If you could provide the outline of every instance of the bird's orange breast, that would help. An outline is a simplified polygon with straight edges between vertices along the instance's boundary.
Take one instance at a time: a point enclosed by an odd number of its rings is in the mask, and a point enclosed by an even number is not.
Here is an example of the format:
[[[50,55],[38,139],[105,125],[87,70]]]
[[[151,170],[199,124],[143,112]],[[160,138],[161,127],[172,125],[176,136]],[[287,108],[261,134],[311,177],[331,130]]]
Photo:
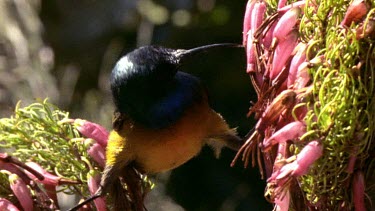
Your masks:
[[[112,165],[118,162],[129,163],[134,161],[138,169],[145,173],[154,173],[169,170],[178,167],[198,154],[205,143],[205,139],[211,135],[212,131],[211,126],[216,124],[211,124],[213,119],[217,118],[217,114],[210,108],[207,102],[203,101],[199,103],[196,103],[185,111],[181,118],[174,124],[166,128],[160,129],[150,129],[134,124],[125,124],[123,130],[119,133],[113,131],[110,135],[107,150],[107,165]]]
[[[199,153],[204,144],[204,140],[208,135],[208,125],[210,118],[210,112],[212,112],[207,103],[201,103],[193,106],[185,111],[184,115],[175,124],[161,130],[151,130],[140,127],[135,127],[133,131],[127,137],[135,153],[135,161],[139,168],[146,172],[151,173],[164,171],[175,168],[186,162]]]

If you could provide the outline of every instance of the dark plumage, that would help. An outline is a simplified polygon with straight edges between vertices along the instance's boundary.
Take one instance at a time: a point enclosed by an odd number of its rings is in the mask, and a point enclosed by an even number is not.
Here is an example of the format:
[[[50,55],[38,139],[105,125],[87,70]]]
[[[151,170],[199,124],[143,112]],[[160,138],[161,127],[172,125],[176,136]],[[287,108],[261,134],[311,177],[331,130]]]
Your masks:
[[[111,87],[115,104],[119,112],[129,115],[132,120],[146,127],[157,129],[167,127],[178,119],[182,115],[183,111],[195,101],[201,100],[204,90],[198,78],[186,73],[178,71],[180,57],[176,50],[169,49],[153,46],[147,46],[138,49],[128,54],[120,59],[113,70],[111,77]]]
[[[218,47],[240,47],[233,44],[215,44],[200,47],[189,50],[175,50],[161,47],[151,46],[142,47],[127,54],[119,60],[112,72],[111,79],[111,88],[116,109],[113,125],[114,129],[109,135],[106,153],[106,164],[101,181],[101,186],[93,196],[71,210],[76,210],[83,204],[107,193],[113,203],[113,210],[143,210],[143,199],[144,195],[140,179],[137,173],[151,174],[169,170],[178,167],[197,155],[205,144],[210,144],[218,155],[222,147],[226,146],[236,150],[242,145],[242,140],[237,137],[235,130],[230,128],[222,117],[211,108],[208,102],[207,92],[198,78],[187,73],[178,71],[179,67],[188,57],[208,49]]]

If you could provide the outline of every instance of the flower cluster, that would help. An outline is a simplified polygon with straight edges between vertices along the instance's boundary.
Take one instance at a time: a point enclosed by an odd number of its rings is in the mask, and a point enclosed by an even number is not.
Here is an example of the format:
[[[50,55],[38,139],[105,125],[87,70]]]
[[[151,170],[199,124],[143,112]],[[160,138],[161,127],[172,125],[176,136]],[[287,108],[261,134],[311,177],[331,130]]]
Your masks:
[[[58,190],[68,194],[77,194],[83,197],[95,192],[100,180],[97,175],[103,169],[105,162],[105,148],[108,134],[105,129],[98,125],[82,120],[72,120],[68,118],[68,113],[59,110],[45,100],[41,103],[35,103],[24,108],[16,107],[15,114],[10,118],[0,119],[0,146],[2,150],[0,154],[0,179],[3,187],[0,191],[0,210],[33,210],[37,209],[50,210],[55,210],[59,208],[59,204],[57,194]],[[94,204],[100,204],[105,199],[97,198]],[[82,137],[87,134],[91,136]]]
[[[251,156],[253,166],[257,160],[263,177],[267,178],[266,196],[274,203],[277,210],[288,210],[292,204],[296,210],[316,209],[341,210],[361,209],[366,207],[365,194],[365,181],[373,181],[375,171],[371,167],[374,161],[375,143],[373,139],[375,111],[373,95],[375,82],[374,76],[375,64],[374,35],[375,5],[362,0],[347,1],[343,0],[317,0],[290,2],[285,0],[273,1],[249,0],[246,6],[243,27],[243,44],[246,48],[247,62],[247,71],[258,96],[257,102],[250,108],[248,116],[254,114],[258,122],[233,161],[232,166],[241,156],[246,168]],[[352,193],[346,192],[351,188]]]
[[[100,176],[99,172],[103,170],[105,163],[105,149],[107,141],[108,133],[102,126],[86,121],[78,119],[74,120],[68,118],[68,113],[60,111],[54,106],[46,101],[40,103],[35,103],[24,108],[16,107],[14,117],[0,119],[0,146],[2,150],[0,154],[0,179],[1,183],[0,196],[0,210],[33,210],[37,209],[48,210],[60,209],[57,194],[58,190],[68,194],[77,194],[83,197],[95,193],[100,182]],[[94,202],[98,210],[105,210],[105,203],[103,198],[97,198]]]

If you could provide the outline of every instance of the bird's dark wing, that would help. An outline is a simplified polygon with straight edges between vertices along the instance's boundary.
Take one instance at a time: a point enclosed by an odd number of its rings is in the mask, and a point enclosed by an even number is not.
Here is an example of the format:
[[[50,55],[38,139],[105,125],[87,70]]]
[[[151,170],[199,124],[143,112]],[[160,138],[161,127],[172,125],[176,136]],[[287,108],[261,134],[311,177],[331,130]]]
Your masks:
[[[202,100],[206,97],[206,90],[203,86],[198,78],[186,73],[178,71],[175,76],[173,82],[165,86],[161,85],[165,91],[163,91],[161,95],[159,95],[153,99],[151,103],[145,103],[141,105],[134,105],[133,110],[137,110],[136,114],[132,117],[134,121],[139,123],[149,128],[153,128],[158,129],[162,128],[167,127],[176,122],[183,114],[185,110],[195,102],[198,102]],[[155,87],[156,90],[160,87]]]

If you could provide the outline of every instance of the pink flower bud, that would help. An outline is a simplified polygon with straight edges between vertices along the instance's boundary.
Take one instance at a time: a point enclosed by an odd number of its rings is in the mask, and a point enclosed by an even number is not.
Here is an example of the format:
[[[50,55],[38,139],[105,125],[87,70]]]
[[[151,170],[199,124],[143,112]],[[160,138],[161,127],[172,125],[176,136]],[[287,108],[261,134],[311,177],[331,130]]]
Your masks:
[[[323,148],[321,144],[320,145],[318,141],[311,141],[305,146],[297,156],[296,160],[291,163],[285,165],[281,168],[280,172],[275,179],[280,180],[288,176],[288,175],[295,176],[300,176],[305,174],[313,163],[322,156],[323,152]]]
[[[285,194],[281,194],[275,198],[275,206],[274,210],[277,211],[287,211],[289,210],[290,202],[290,194],[287,190]]]
[[[365,204],[365,185],[364,176],[362,172],[361,171],[357,171],[354,175],[352,184],[353,188],[353,199],[355,211],[363,211],[367,210]]]
[[[5,170],[9,172],[17,175],[22,178],[22,179],[26,184],[30,184],[31,179],[22,171],[16,166],[11,163],[7,163],[0,160],[0,169]]]
[[[274,183],[276,178],[278,175],[282,167],[281,163],[284,163],[286,159],[288,156],[288,150],[287,145],[285,142],[283,143],[278,144],[277,155],[275,160],[274,161],[273,169],[272,174],[267,180],[268,183]]]
[[[35,177],[36,177],[41,180],[44,178],[43,175],[40,174],[36,171],[17,159],[11,156],[10,156],[6,153],[0,153],[0,169],[3,169],[16,174],[20,177],[22,178],[22,180],[29,184],[31,179],[22,171],[19,169],[23,169],[28,171],[33,173]]]
[[[109,135],[108,131],[103,127],[102,126],[95,123],[90,122],[85,120],[79,119],[75,119],[74,124],[78,125],[77,126],[78,131],[84,136],[88,138],[91,138],[97,141],[102,147],[106,148],[107,144],[108,135]]]
[[[25,164],[39,173],[44,176],[44,179],[43,180],[39,180],[39,179],[35,177],[36,176],[28,171],[25,171],[25,172],[30,178],[35,179],[39,182],[43,184],[52,186],[56,186],[64,184],[76,184],[79,182],[57,176],[48,172],[42,167],[38,164],[34,162],[28,162]]]
[[[342,22],[341,23],[342,26],[347,26],[349,27],[352,23],[352,22],[356,23],[363,19],[363,18],[367,13],[369,8],[368,7],[364,0],[354,0],[350,5],[348,8],[344,18]]]
[[[253,42],[253,35],[251,29],[248,34],[246,50],[247,62],[247,73],[252,73],[256,72],[256,62],[255,49],[256,51],[255,45]]]
[[[294,176],[300,176],[305,174],[313,163],[323,155],[323,146],[317,141],[311,141],[305,146],[297,156],[296,162],[297,166],[293,173]]]
[[[91,194],[92,195],[94,195],[97,191],[99,189],[99,185],[101,180],[101,175],[97,172],[92,170],[88,173],[87,177],[88,179],[88,187]],[[94,200],[95,206],[96,206],[96,210],[100,211],[104,211],[108,208],[106,208],[106,203],[104,197],[99,197]]]
[[[55,186],[59,185],[59,179],[61,178],[48,172],[42,167],[38,164],[34,162],[27,162],[26,165],[32,168],[44,176],[44,179],[42,180],[38,180],[34,175],[27,171],[24,172],[30,177],[30,178],[35,179],[42,183],[42,184],[46,184]]]
[[[286,36],[285,40],[280,40],[276,47],[272,63],[271,71],[269,76],[271,80],[275,79],[282,69],[286,64],[286,63],[294,49],[297,43],[298,35],[298,31],[294,30],[293,30]]]
[[[87,144],[91,145],[87,151],[91,158],[93,158],[94,161],[97,162],[100,167],[104,168],[105,166],[106,157],[105,154],[105,149],[99,144],[94,140],[92,139],[86,139],[85,144]]]
[[[353,173],[357,159],[358,149],[358,147],[356,147],[352,149],[350,154],[346,170],[346,172],[351,173]]]
[[[31,193],[25,182],[19,177],[15,174],[10,174],[9,177],[10,186],[14,194],[17,198],[21,205],[24,211],[32,211],[34,207],[33,206],[33,202],[32,198]]]
[[[310,75],[308,71],[309,70],[308,66],[303,65],[306,63],[302,63],[298,68],[296,77],[295,82],[293,86],[293,89],[297,90],[302,88],[306,87],[306,86],[310,80]]]
[[[278,12],[280,13],[284,13],[295,7],[297,7],[301,8],[305,6],[306,2],[305,0],[303,0],[296,2],[292,3],[289,5],[284,6],[280,8],[279,6],[278,8]]]
[[[285,142],[288,140],[293,140],[298,138],[303,135],[306,131],[306,127],[304,123],[299,121],[298,121],[287,124],[276,132],[270,137],[268,139],[264,140],[263,145],[265,151],[269,150],[272,145],[279,143]]]
[[[264,48],[268,50],[269,49],[270,49],[272,44],[273,38],[273,33],[276,26],[276,22],[273,22],[264,36],[262,42],[264,46]]]
[[[301,9],[297,7],[295,7],[291,9],[283,15],[282,15],[280,19],[277,23],[273,32],[273,37],[277,39],[280,42],[285,39],[287,38],[287,37],[290,33],[295,27],[298,20],[298,18],[301,12]]]
[[[247,45],[248,33],[251,28],[251,17],[254,7],[256,1],[254,0],[249,0],[247,3],[245,12],[244,16],[243,29],[243,45],[245,46]]]
[[[297,53],[294,56],[291,62],[290,68],[289,69],[289,73],[287,82],[287,86],[290,87],[293,85],[297,77],[297,74],[298,68],[306,59],[306,49],[307,45],[303,43],[299,43],[296,48],[297,49]]]
[[[16,206],[6,199],[2,198],[0,198],[0,210],[9,211],[19,211],[19,210]]]
[[[263,1],[261,2],[257,2],[255,3],[253,11],[251,15],[251,29],[254,34],[262,23],[264,19],[264,17],[266,10],[266,5]]]

